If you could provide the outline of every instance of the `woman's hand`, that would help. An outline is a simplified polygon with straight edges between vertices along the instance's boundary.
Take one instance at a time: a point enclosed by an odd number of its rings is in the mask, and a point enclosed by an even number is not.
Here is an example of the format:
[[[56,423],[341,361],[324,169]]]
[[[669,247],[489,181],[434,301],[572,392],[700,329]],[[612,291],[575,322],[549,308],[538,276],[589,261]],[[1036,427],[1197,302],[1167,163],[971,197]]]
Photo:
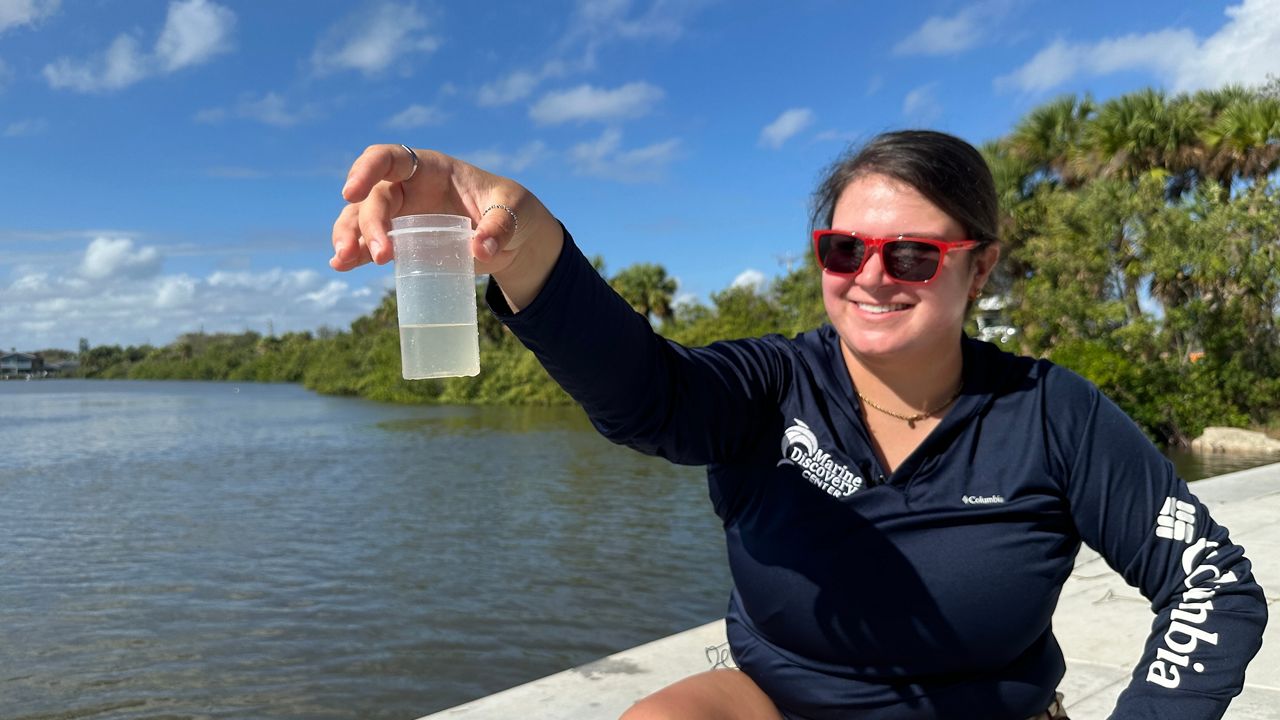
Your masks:
[[[493,274],[514,310],[527,305],[538,293],[558,255],[562,240],[560,225],[533,194],[512,180],[492,174],[444,154],[428,150],[415,150],[419,165],[415,172],[412,155],[401,145],[376,145],[368,147],[352,165],[341,194],[350,204],[343,209],[334,225],[332,239],[334,251],[330,266],[344,272],[369,262],[384,264],[393,259],[393,249],[388,234],[392,217],[411,214],[440,213],[470,217],[476,227],[471,246],[477,274]],[[512,209],[509,213],[497,204]]]

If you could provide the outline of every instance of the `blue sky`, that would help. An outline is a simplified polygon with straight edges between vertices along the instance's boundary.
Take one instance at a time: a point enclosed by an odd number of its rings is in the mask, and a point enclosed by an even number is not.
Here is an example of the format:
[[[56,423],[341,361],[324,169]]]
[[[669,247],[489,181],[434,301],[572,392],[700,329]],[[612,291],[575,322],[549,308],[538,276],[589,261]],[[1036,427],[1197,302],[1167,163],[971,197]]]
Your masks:
[[[997,0],[878,3],[844,1],[574,0],[536,2],[240,0],[0,0],[0,349],[32,350],[106,344],[166,344],[183,332],[340,328],[374,307],[391,283],[389,267],[366,267],[343,275],[328,269],[330,225],[343,204],[338,194],[350,163],[368,143],[401,142],[454,154],[523,182],[563,220],[588,253],[604,255],[609,273],[636,262],[661,262],[679,282],[679,296],[703,299],[735,282],[764,282],[806,249],[807,200],[821,169],[849,144],[896,127],[934,127],[979,143],[1001,136],[1030,109],[1064,92],[1089,92],[1101,99],[1151,85],[1174,92],[1235,82],[1259,83],[1280,71],[1280,0],[1222,2]]]

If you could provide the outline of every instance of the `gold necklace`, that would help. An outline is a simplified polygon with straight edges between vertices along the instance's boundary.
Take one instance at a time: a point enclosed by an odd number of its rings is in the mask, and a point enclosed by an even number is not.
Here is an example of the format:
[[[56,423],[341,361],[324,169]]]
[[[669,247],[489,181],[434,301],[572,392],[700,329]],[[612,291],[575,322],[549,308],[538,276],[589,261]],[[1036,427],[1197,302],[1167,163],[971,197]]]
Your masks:
[[[914,429],[917,421],[936,415],[955,401],[961,393],[963,386],[963,382],[950,397],[937,408],[908,416],[900,414],[880,406],[855,388],[855,392],[862,401],[871,407],[890,416],[907,422],[909,428]]]

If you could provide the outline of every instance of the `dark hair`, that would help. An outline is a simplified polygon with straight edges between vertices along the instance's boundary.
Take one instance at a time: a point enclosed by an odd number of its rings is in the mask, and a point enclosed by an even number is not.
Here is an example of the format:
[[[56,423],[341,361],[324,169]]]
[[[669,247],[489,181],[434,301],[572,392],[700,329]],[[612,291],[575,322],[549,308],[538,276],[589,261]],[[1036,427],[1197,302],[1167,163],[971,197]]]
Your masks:
[[[811,222],[813,228],[830,228],[833,220],[835,206],[842,192],[854,180],[865,175],[880,174],[910,186],[960,224],[971,239],[987,244],[998,241],[998,205],[993,177],[982,155],[969,143],[948,134],[925,130],[905,130],[880,134],[861,147],[849,150],[832,164],[813,196]]]

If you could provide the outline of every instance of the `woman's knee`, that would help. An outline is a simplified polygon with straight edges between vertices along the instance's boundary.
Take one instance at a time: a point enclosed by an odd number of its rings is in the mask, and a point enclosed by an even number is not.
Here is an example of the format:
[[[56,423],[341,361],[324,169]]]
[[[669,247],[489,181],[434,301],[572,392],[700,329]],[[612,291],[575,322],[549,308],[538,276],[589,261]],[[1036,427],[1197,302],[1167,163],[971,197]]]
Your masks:
[[[673,720],[678,717],[673,710],[660,700],[654,700],[652,695],[636,702],[623,713],[619,720]]]
[[[690,677],[658,691],[636,702],[621,716],[620,720],[779,720],[780,716],[770,700],[750,679],[736,670],[714,670]]]

